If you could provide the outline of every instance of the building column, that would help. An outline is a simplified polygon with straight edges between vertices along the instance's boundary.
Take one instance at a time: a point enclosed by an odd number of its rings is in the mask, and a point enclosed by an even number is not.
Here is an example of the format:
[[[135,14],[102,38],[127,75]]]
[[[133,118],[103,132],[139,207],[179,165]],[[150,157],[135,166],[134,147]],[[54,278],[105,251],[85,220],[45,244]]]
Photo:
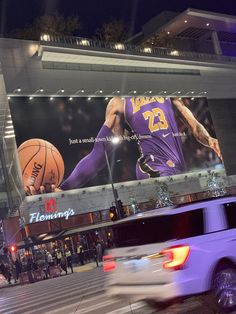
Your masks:
[[[219,40],[218,35],[216,31],[212,31],[211,33],[211,37],[213,44],[213,46],[215,54],[220,55],[222,55],[222,51]]]

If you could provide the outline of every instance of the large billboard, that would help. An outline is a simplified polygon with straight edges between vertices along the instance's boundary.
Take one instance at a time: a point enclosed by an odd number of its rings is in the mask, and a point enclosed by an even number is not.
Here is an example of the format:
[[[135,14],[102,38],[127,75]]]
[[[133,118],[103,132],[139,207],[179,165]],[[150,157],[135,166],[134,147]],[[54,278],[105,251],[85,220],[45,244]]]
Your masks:
[[[67,190],[102,185],[110,183],[112,178],[114,183],[164,176],[168,176],[206,169],[213,169],[222,167],[221,155],[208,107],[206,98],[184,98],[142,97],[87,98],[83,97],[71,98],[58,97],[54,98],[42,97],[31,99],[27,97],[15,97],[10,100],[10,105],[25,190],[28,195],[63,190]]]

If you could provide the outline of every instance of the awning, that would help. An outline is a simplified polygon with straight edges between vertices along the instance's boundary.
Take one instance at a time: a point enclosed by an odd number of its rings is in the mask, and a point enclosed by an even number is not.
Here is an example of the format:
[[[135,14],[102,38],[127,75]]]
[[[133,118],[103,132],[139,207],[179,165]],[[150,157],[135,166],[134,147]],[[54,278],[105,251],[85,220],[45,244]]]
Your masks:
[[[98,224],[86,226],[87,227],[81,227],[73,229],[71,229],[67,231],[63,234],[63,238],[65,236],[68,236],[82,232],[88,231],[96,229],[98,229],[111,226],[115,223],[111,222],[106,222],[104,223]]]

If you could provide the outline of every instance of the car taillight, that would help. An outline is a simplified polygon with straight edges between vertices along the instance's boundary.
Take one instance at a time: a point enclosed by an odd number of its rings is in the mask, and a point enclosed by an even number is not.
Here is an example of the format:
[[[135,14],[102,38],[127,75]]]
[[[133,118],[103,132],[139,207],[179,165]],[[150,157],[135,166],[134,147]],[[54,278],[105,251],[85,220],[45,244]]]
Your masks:
[[[166,255],[168,259],[168,260],[164,262],[163,267],[165,269],[169,269],[176,270],[181,269],[181,268],[185,263],[190,253],[190,247],[187,245],[180,245],[178,246],[170,247],[164,250],[159,254],[164,255]]]
[[[114,257],[110,255],[105,255],[107,256],[103,256],[103,270],[104,272],[108,272],[114,270],[116,268],[116,264],[115,259]]]

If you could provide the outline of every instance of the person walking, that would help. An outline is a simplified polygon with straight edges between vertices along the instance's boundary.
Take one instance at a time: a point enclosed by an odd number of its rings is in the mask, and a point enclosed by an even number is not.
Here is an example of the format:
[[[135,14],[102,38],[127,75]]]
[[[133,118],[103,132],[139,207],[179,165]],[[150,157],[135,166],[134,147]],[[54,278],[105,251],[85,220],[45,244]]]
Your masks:
[[[67,261],[66,256],[62,254],[60,261],[60,265],[63,271],[65,271],[66,275],[67,275],[68,271],[67,270]]]
[[[72,257],[72,254],[70,249],[66,248],[65,253],[66,258],[67,262],[67,267],[71,269],[71,273],[73,273]]]
[[[79,245],[77,249],[77,253],[79,258],[79,261],[81,265],[84,265],[84,253],[83,246],[81,245]]]
[[[98,240],[96,247],[96,250],[97,254],[98,262],[102,262],[103,249],[101,244]]]

